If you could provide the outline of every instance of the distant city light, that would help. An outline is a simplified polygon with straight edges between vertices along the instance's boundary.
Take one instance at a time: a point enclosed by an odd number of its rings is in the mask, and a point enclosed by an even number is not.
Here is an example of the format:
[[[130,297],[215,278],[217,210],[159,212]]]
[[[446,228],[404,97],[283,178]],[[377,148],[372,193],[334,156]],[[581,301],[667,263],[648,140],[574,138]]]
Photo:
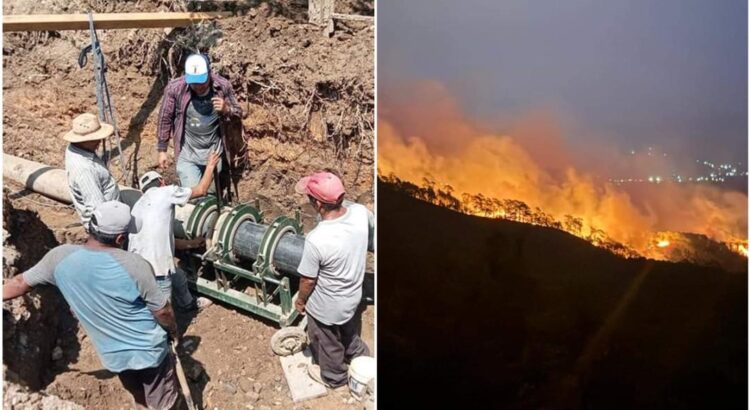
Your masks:
[[[621,185],[627,183],[642,183],[646,182],[656,184],[666,183],[670,182],[675,183],[724,183],[738,177],[747,177],[750,173],[746,170],[739,170],[743,167],[741,162],[733,163],[721,163],[717,164],[707,160],[696,159],[695,162],[711,170],[704,174],[698,171],[698,175],[685,175],[675,170],[671,172],[669,177],[663,177],[659,175],[651,175],[645,178],[632,177],[609,178],[608,181],[617,185]],[[649,157],[653,155],[654,147],[647,147]],[[636,150],[631,148],[630,155],[636,155]],[[669,153],[662,153],[662,157],[667,157]]]

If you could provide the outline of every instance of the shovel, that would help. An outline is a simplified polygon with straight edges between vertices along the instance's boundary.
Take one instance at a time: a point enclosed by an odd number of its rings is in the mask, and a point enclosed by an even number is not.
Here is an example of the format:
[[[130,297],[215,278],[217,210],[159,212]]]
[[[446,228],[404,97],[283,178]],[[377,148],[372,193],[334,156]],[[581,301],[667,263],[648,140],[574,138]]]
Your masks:
[[[186,401],[187,406],[189,410],[195,410],[197,409],[192,399],[191,394],[187,380],[176,349],[177,345],[177,341],[172,341],[171,347],[175,358],[176,366],[176,370],[178,378],[182,391],[184,397]]]

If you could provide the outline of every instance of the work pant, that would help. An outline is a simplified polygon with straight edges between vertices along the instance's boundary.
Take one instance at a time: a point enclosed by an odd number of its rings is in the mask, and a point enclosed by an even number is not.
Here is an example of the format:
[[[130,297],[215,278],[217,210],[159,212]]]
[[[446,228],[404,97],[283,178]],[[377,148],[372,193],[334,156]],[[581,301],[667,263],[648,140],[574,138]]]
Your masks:
[[[175,359],[170,351],[158,366],[139,370],[126,370],[118,374],[118,376],[124,388],[132,395],[134,399],[139,405],[153,409],[161,409],[165,410],[178,408],[182,407],[179,393],[180,389],[176,375],[175,364]]]
[[[179,158],[176,165],[176,171],[182,187],[188,188],[192,188],[198,185],[206,169],[205,165],[201,165]],[[208,192],[214,194],[215,194],[215,181],[210,184]],[[219,161],[216,167],[216,174],[220,173],[222,169],[222,161]]]
[[[361,327],[361,310],[358,309],[354,316],[347,322],[341,325],[327,325],[318,321],[308,313],[308,325],[307,329],[313,358],[320,366],[322,380],[332,387],[336,387],[346,384],[348,380],[348,362],[357,357],[370,355],[369,349],[360,337]]]
[[[170,298],[172,305],[176,308],[183,310],[191,310],[195,308],[195,300],[188,288],[185,273],[180,269],[170,275],[156,277],[157,284],[165,295]]]

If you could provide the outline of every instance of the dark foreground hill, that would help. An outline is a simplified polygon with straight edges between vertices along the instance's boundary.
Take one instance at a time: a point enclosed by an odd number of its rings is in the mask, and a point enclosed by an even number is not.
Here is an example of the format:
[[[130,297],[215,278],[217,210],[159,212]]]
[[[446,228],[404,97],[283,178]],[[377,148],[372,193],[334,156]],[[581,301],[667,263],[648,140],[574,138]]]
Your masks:
[[[378,189],[378,407],[395,409],[414,404],[419,408],[745,408],[747,399],[747,275],[690,265],[642,260],[626,260],[561,231],[524,224],[467,216],[410,198],[380,182]]]

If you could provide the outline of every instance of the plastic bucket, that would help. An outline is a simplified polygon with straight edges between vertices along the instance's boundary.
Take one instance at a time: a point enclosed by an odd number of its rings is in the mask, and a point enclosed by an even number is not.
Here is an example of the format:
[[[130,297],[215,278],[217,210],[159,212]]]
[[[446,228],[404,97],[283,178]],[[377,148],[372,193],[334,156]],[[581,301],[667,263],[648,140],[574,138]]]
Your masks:
[[[365,356],[361,356],[352,360],[349,367],[349,387],[353,396],[359,400],[362,399],[366,391],[368,383],[375,378],[376,372],[376,362],[373,357]]]

